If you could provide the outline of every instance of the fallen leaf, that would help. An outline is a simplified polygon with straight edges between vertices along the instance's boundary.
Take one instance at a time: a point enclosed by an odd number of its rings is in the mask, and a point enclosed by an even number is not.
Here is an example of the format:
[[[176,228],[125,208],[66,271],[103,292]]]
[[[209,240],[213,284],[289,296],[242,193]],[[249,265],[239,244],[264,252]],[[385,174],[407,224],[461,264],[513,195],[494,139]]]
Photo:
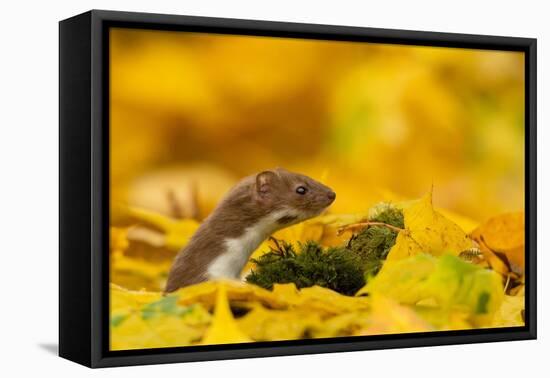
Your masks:
[[[456,256],[446,255],[437,258],[426,254],[421,254],[402,260],[385,264],[381,270],[357,295],[368,294],[380,294],[404,304],[414,305],[423,300],[433,299],[438,306],[446,311],[461,311],[469,314],[469,319],[476,324],[480,325],[489,323],[496,310],[500,307],[504,295],[500,276],[494,272],[463,261]]]
[[[320,315],[314,312],[300,310],[294,311],[269,310],[257,305],[248,313],[237,321],[240,328],[250,337],[256,341],[264,341],[287,340],[304,338],[308,330],[314,327],[319,327],[321,323]]]
[[[435,305],[423,305],[421,300],[418,304],[412,307],[418,315],[438,330],[442,331],[447,330],[465,330],[475,328],[475,325],[470,320],[470,314],[466,311],[462,311],[459,309],[443,309]]]
[[[157,300],[161,298],[161,294],[159,292],[137,291],[128,290],[120,286],[110,283],[110,308],[112,312],[120,309],[125,310],[140,310],[143,305]]]
[[[341,245],[347,242],[349,238],[349,235],[338,234],[338,230],[345,225],[357,223],[368,218],[368,212],[363,213],[349,214],[329,214],[318,217],[313,220],[323,226],[323,234],[320,241],[323,246],[336,246]]]
[[[423,292],[426,279],[435,271],[437,262],[435,258],[426,254],[419,254],[419,255],[394,262],[386,262],[378,274],[356,293],[356,296],[368,295],[378,292],[392,298],[399,300],[400,303],[414,304],[419,301],[430,297],[429,293]]]
[[[166,273],[170,267],[171,261],[165,261],[152,263],[143,258],[127,256],[123,254],[113,254],[111,257],[111,281],[129,288],[136,289],[146,288],[151,289],[160,290],[164,284]]]
[[[463,230],[468,233],[475,229],[480,223],[468,217],[461,214],[456,213],[446,209],[438,208],[435,210],[445,217],[459,226]]]
[[[286,284],[274,284],[273,293],[279,302],[284,303],[290,308],[319,313],[325,317],[345,313],[351,311],[356,311],[365,310],[369,308],[368,298],[346,296],[329,289],[318,286],[314,286],[298,290],[293,282]]]
[[[204,329],[186,324],[184,320],[178,317],[170,316],[163,316],[149,320],[143,319],[139,313],[130,313],[127,318],[121,321],[119,325],[111,327],[111,350],[125,350],[151,348],[176,347],[181,346],[191,345],[202,337]]]
[[[159,293],[127,290],[115,285],[111,285],[111,314],[110,341],[112,350],[122,350],[192,345],[200,340],[211,321],[211,315],[199,304],[186,307],[177,305],[177,297],[172,295],[164,297]]]
[[[227,295],[225,286],[222,283],[218,288],[216,298],[214,317],[211,325],[204,336],[201,343],[205,345],[249,342],[253,341],[239,328],[232,314]]]
[[[400,232],[397,237],[396,242],[388,254],[387,261],[393,261],[402,259],[422,253],[428,253],[435,256],[439,256],[445,254],[459,255],[462,251],[472,248],[472,242],[460,227],[433,209],[432,203],[432,194],[431,192],[418,201],[412,202],[403,208],[405,226],[405,230]]]
[[[130,216],[134,218],[158,229],[164,234],[164,242],[159,244],[163,246],[177,251],[187,244],[190,238],[199,227],[199,223],[192,219],[176,219],[169,217],[144,209],[133,207],[127,209]],[[159,242],[156,237],[153,244],[158,246]]]
[[[379,294],[374,294],[371,298],[371,303],[372,309],[368,318],[368,326],[356,332],[356,335],[371,335],[420,332],[435,331],[434,327],[419,316],[415,311],[408,307],[400,304],[396,301]]]
[[[110,249],[112,253],[117,254],[121,254],[128,248],[129,244],[127,236],[128,229],[126,228],[114,227],[110,227]]]
[[[250,304],[259,303],[269,308],[279,309],[288,307],[283,298],[270,291],[255,285],[247,284],[243,282],[227,280],[217,280],[215,281],[209,281],[185,287],[178,290],[179,304],[184,305],[189,305],[195,303],[201,303],[206,309],[211,309],[215,306],[219,289],[223,287],[226,293],[227,298],[232,302],[246,303]]]
[[[481,249],[490,265],[501,274],[505,275],[510,271],[514,272],[517,276],[523,275],[525,268],[525,219],[523,211],[514,213],[508,213],[493,217],[473,231],[470,236],[479,244]]]
[[[525,299],[524,295],[512,296],[506,295],[500,307],[496,312],[490,327],[513,327],[524,326],[525,322],[522,314],[523,314],[525,307]]]
[[[368,322],[369,312],[367,311],[351,311],[353,312],[344,313],[333,316],[326,319],[318,326],[313,326],[310,332],[311,336],[317,338],[339,337],[348,336],[355,334],[361,329],[366,327]]]

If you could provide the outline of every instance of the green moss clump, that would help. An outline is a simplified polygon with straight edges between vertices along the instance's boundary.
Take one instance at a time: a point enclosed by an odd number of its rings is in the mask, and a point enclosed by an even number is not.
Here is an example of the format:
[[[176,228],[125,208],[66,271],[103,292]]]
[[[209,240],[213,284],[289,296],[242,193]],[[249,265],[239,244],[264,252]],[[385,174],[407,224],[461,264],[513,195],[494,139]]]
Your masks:
[[[395,244],[396,232],[387,228],[378,226],[373,226],[360,232],[352,237],[349,242],[349,248],[360,257],[363,265],[366,276],[371,276],[376,274],[380,269],[391,247]]]
[[[304,244],[299,244],[299,252],[295,251],[292,245],[282,241],[277,247],[254,261],[256,268],[246,277],[246,281],[271,290],[274,283],[294,283],[297,288],[310,287],[316,285],[328,288],[346,295],[352,295],[365,285],[364,275],[361,262],[358,256],[345,247],[337,247],[324,250],[319,244],[310,241]]]
[[[353,295],[366,284],[366,280],[378,273],[389,251],[395,243],[398,231],[383,225],[372,225],[352,236],[346,245],[325,249],[313,240],[304,244],[300,244],[296,247],[284,241],[276,241],[276,247],[253,261],[256,265],[252,272],[246,277],[246,281],[271,290],[275,283],[293,283],[299,288],[310,287],[316,285],[328,288],[346,295]],[[376,207],[374,213],[369,217],[368,222],[380,222],[400,229],[404,229],[404,218],[401,210],[387,204],[383,204]]]
[[[369,217],[369,221],[375,222],[379,222],[388,224],[398,228],[404,229],[404,215],[402,210],[389,203],[383,203],[378,205],[374,208],[375,210]]]
[[[398,231],[381,225],[373,225],[360,231],[349,240],[347,247],[361,258],[366,276],[373,276],[379,271],[388,253],[395,243],[397,237]],[[375,214],[369,218],[369,222],[378,222],[386,224],[402,229],[404,228],[404,218],[402,210],[396,208],[390,205],[383,205],[384,207]]]

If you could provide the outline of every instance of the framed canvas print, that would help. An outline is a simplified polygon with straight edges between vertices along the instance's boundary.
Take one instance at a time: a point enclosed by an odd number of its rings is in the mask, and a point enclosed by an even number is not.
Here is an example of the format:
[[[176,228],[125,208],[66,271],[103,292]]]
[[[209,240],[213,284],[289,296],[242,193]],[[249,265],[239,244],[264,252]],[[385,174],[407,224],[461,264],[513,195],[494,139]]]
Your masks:
[[[536,39],[102,11],[94,10],[60,22],[60,356],[91,367],[98,367],[529,339],[536,338],[536,118]]]

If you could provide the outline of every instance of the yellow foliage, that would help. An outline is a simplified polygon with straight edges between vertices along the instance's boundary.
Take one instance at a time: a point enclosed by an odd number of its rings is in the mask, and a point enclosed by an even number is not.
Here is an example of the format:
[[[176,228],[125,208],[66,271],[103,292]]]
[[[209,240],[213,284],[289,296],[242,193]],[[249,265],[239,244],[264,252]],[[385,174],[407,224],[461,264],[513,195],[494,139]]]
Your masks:
[[[127,290],[115,284],[110,284],[110,307],[111,311],[124,310],[131,310],[135,311],[140,310],[143,305],[153,302],[161,298],[161,294],[157,292],[139,291],[133,291]]]
[[[116,350],[216,343],[322,337],[522,325],[525,303],[521,284],[525,281],[524,160],[524,58],[522,53],[326,41],[118,29],[110,32],[110,185],[111,205],[110,252],[111,348]],[[173,259],[232,185],[246,175],[280,165],[322,181],[337,193],[337,199],[324,215],[277,232],[274,237],[293,244],[313,240],[325,247],[346,245],[350,234],[337,235],[339,227],[364,221],[375,203],[388,201],[404,209],[405,224],[378,275],[353,298],[316,286],[299,290],[292,284],[276,284],[272,291],[235,281],[207,282],[184,288],[165,298],[160,293]],[[478,266],[458,260],[461,252],[479,247],[485,260]],[[401,202],[422,193],[432,182],[437,190],[436,211],[430,193],[419,201]],[[269,250],[272,241],[265,241],[251,256],[257,258]],[[483,219],[515,209],[520,212],[499,215],[478,226]],[[254,263],[249,262],[241,274],[246,275]]]
[[[113,252],[118,254],[123,253],[123,251],[127,249],[129,245],[127,237],[127,229],[115,227],[110,227],[110,248]]]
[[[520,295],[514,296],[506,295],[501,306],[495,314],[494,318],[490,326],[493,327],[507,327],[524,326],[525,324],[524,317],[523,313],[525,308],[525,299],[524,295]]]
[[[277,285],[274,289],[274,293],[279,294],[279,298],[283,297],[280,292],[284,292],[289,304],[293,308],[298,308],[310,311],[314,311],[324,316],[338,315],[343,313],[360,311],[368,309],[369,303],[366,298],[358,297],[351,297],[340,294],[329,289],[317,286],[302,289],[298,292],[294,286],[294,295],[288,294],[294,284],[287,284],[285,285]]]
[[[312,337],[319,338],[340,337],[354,335],[361,329],[367,326],[369,315],[369,311],[355,311],[353,312],[347,312],[327,318],[319,325],[314,325],[309,331]]]
[[[225,169],[216,165],[204,163],[190,163],[184,164],[177,162],[154,170],[145,172],[127,184],[127,194],[123,202],[130,204],[134,208],[146,209],[163,215],[178,218],[204,219],[214,208],[224,194],[238,181],[238,177]]]
[[[179,304],[183,305],[187,305],[195,303],[200,303],[207,308],[210,309],[214,307],[219,289],[223,286],[227,296],[232,301],[247,303],[248,302],[258,302],[270,308],[279,308],[286,307],[286,303],[278,296],[274,293],[260,287],[253,285],[249,285],[241,282],[229,281],[209,281],[199,284],[185,287],[180,289],[176,292],[179,297]]]
[[[111,350],[126,350],[133,349],[154,348],[173,347],[190,345],[201,337],[203,332],[199,328],[187,325],[183,320],[173,317],[163,317],[154,319],[150,321],[146,321],[138,314],[132,313],[117,327],[112,327],[111,340]]]
[[[461,260],[457,255],[472,246],[472,242],[458,225],[433,208],[430,194],[422,199],[398,204],[404,211],[405,229],[398,232],[397,240],[381,270],[354,296],[346,296],[322,287],[314,286],[298,290],[293,283],[275,284],[272,291],[247,283],[229,280],[210,281],[182,288],[166,297],[157,291],[129,290],[111,283],[111,349],[116,350],[299,339],[308,337],[319,338],[468,329],[486,327],[510,327],[523,325],[524,295],[521,280],[515,281],[514,288],[504,295],[503,280],[496,272]],[[115,282],[124,274],[130,275],[145,288],[158,288],[170,265],[170,260],[152,261],[146,257],[135,257],[132,244],[136,239],[133,227],[111,227],[111,268]],[[341,226],[363,220],[369,216],[369,212],[353,214],[328,214],[281,231],[275,236],[293,243],[314,240],[324,245],[337,244],[336,230]],[[183,246],[198,224],[194,221],[173,219],[154,212],[134,208],[129,211],[135,219],[168,235],[177,235],[172,244],[163,242],[163,247],[170,249]],[[508,252],[523,239],[521,235],[501,236],[501,232],[522,233],[514,217],[497,217],[497,227],[484,225],[471,234],[478,239],[487,234],[489,242]],[[264,253],[271,242],[266,241],[255,253]],[[141,238],[141,242],[150,243],[155,248],[153,239]],[[453,219],[461,218],[450,213]]]
[[[512,272],[518,275],[522,275],[525,268],[525,217],[523,212],[503,214],[492,218],[474,230],[471,234],[472,239],[476,240],[486,259],[496,271],[504,275]]]
[[[386,263],[378,275],[359,291],[358,295],[367,293],[371,295],[381,294],[405,304],[414,305],[423,300],[429,299],[434,300],[437,306],[446,311],[455,311],[464,312],[470,315],[470,320],[475,324],[489,324],[495,312],[501,306],[504,295],[500,276],[494,272],[463,261],[453,255],[444,255],[438,258],[423,254],[397,261]]]
[[[434,331],[436,329],[428,323],[413,310],[405,306],[401,305],[397,302],[382,295],[374,294],[371,299],[372,309],[368,318],[368,326],[356,332],[357,335],[372,335],[383,334],[406,333]]]
[[[387,260],[392,261],[398,260],[421,253],[429,253],[436,256],[448,253],[455,255],[459,255],[462,251],[470,249],[473,245],[471,241],[460,227],[453,222],[449,220],[434,209],[432,205],[432,193],[430,192],[423,198],[406,205],[403,210],[405,223],[405,230],[399,233],[395,244],[389,252]]]
[[[175,302],[171,297],[162,297],[160,293],[155,293],[139,291],[129,291],[111,284],[110,296],[111,300],[111,350],[121,350],[178,346],[190,345],[201,338],[210,322],[210,315],[199,304],[186,308],[179,308],[174,306]]]
[[[161,230],[164,234],[163,245],[170,249],[177,250],[181,249],[189,240],[200,224],[198,222],[190,219],[185,219],[181,220],[170,218],[154,212],[138,208],[129,208],[128,211],[129,215],[137,219]]]
[[[249,337],[240,330],[231,312],[226,291],[225,285],[221,284],[218,288],[216,298],[216,304],[214,312],[214,316],[210,327],[204,336],[202,343],[207,345],[214,344],[237,343],[249,342],[252,341]]]
[[[362,212],[376,201],[385,200],[378,189],[407,197],[416,195],[433,181],[441,194],[439,198],[446,209],[480,220],[497,213],[523,207],[524,151],[524,56],[517,52],[485,51],[419,46],[405,46],[291,39],[114,29],[110,34],[111,104],[110,120],[112,193],[118,201],[170,215],[166,198],[166,191],[174,191],[178,197],[196,183],[200,219],[206,216],[231,184],[240,177],[270,167],[283,164],[289,168],[320,178],[322,171],[331,171],[327,182],[340,196],[333,207],[339,213]],[[247,75],[242,74],[243,61],[247,63]]]
[[[292,311],[270,310],[264,308],[260,306],[256,306],[247,314],[238,321],[239,327],[256,341],[268,341],[285,340],[300,339],[305,337],[307,331],[315,327],[321,328],[321,324],[320,314],[310,311],[298,310]]]

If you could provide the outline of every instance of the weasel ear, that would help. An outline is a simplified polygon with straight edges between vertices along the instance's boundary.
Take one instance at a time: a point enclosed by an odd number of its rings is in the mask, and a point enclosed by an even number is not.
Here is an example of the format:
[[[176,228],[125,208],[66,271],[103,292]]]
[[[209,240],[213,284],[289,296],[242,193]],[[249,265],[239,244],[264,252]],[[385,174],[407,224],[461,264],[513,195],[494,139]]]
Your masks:
[[[258,195],[263,196],[267,195],[271,191],[272,185],[277,176],[273,171],[264,171],[256,174],[256,191]]]

